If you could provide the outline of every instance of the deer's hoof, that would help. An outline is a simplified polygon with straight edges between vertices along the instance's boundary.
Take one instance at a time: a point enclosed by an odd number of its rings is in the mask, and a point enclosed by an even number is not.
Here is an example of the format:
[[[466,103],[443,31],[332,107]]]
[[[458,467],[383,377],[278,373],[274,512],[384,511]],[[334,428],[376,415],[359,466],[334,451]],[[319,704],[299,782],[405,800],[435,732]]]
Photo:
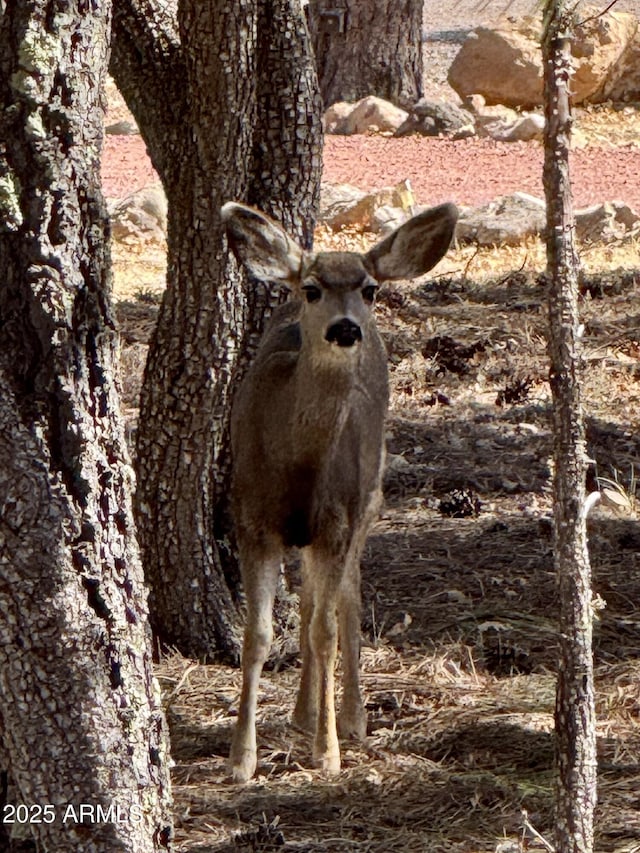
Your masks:
[[[255,751],[246,749],[244,750],[232,750],[228,764],[229,775],[234,783],[245,783],[252,778],[255,773],[257,765],[257,756]]]
[[[353,738],[361,741],[366,738],[367,730],[367,715],[363,708],[359,708],[354,713],[341,712],[338,719],[338,732],[341,738],[346,739]]]
[[[318,755],[314,754],[313,762],[315,767],[328,776],[335,776],[340,773],[341,765],[340,755],[339,752],[331,752]]]

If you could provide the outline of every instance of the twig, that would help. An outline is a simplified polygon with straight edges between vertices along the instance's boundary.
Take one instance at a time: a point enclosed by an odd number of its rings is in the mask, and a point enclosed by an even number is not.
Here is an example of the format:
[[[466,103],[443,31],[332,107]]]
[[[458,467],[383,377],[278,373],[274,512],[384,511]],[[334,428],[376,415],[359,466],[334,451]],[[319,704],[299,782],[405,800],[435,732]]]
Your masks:
[[[552,844],[545,839],[533,826],[528,819],[528,814],[526,810],[522,810],[521,814],[523,821],[523,829],[529,832],[544,845],[545,849],[551,853],[555,853],[555,849]]]
[[[618,0],[612,0],[607,7],[603,10],[587,18],[582,21],[578,22],[577,26],[582,26],[587,23],[603,16],[614,6],[617,4]]]

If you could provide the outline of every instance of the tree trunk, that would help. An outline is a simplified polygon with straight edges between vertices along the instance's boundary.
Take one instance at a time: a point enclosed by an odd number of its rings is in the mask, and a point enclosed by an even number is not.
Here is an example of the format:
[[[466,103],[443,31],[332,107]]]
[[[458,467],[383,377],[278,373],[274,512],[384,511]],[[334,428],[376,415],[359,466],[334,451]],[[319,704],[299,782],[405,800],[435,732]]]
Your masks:
[[[237,561],[227,503],[230,479],[229,414],[233,391],[260,334],[265,317],[282,296],[260,284],[248,285],[226,248],[219,212],[224,201],[239,199],[259,206],[285,223],[307,246],[311,244],[321,165],[320,107],[304,17],[298,0],[207,0],[183,0],[177,25],[179,42],[168,26],[159,40],[156,26],[150,26],[148,4],[142,0],[126,0],[115,9],[113,73],[138,122],[164,186],[169,201],[167,289],[149,354],[142,394],[137,450],[137,517],[145,570],[151,586],[152,623],[162,639],[192,657],[220,654],[239,660],[242,622],[239,606]],[[167,139],[163,136],[167,117],[171,120]],[[178,83],[173,76],[175,67],[182,70]]]
[[[20,796],[17,805],[31,809],[26,820],[40,851],[141,852],[167,849],[171,832],[168,738],[152,667],[146,596],[131,512],[131,469],[126,450],[115,382],[118,361],[117,336],[109,302],[110,283],[106,212],[100,189],[99,160],[102,141],[102,91],[109,39],[110,4],[16,0],[0,17],[0,367],[0,713],[2,749]],[[4,809],[5,835],[17,824],[24,825],[25,814]]]
[[[411,107],[423,94],[423,67],[422,42],[423,0],[310,0],[308,8],[314,51],[316,55],[321,94],[326,108],[339,101],[354,102],[368,95],[375,95],[405,107]]]
[[[568,3],[551,0],[546,7],[543,46],[546,116],[544,182],[547,205],[547,253],[549,281],[551,383],[553,402],[555,475],[554,480],[555,553],[560,605],[559,665],[556,704],[556,853],[590,853],[593,846],[593,813],[595,805],[597,772],[592,644],[592,596],[586,525],[585,480],[587,462],[581,400],[581,374],[582,368],[578,308],[578,261],[574,244],[574,222],[568,160],[571,120],[569,93],[571,70],[570,36],[572,24]]]

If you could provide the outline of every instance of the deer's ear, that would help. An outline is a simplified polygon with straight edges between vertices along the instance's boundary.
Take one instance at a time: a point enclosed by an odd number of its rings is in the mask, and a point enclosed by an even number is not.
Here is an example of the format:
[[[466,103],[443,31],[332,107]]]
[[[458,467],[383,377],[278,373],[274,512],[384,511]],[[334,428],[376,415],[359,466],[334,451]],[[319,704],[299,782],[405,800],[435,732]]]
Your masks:
[[[458,216],[458,210],[454,204],[444,204],[423,212],[412,218],[371,249],[364,257],[365,262],[378,281],[397,279],[410,279],[422,275],[436,265],[445,254],[452,240]]]
[[[275,281],[292,285],[299,276],[303,257],[303,250],[286,232],[280,225],[258,210],[235,202],[227,202],[221,209],[221,217],[226,227],[229,243],[238,260],[257,278],[264,281]]]

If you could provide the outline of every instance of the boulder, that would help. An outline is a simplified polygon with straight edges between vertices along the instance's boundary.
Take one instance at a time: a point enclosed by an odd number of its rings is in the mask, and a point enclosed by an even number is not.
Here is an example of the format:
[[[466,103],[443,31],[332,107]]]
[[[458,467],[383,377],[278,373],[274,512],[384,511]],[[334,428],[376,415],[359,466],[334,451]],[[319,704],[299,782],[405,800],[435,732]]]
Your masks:
[[[167,202],[161,184],[154,184],[130,195],[121,200],[112,202],[110,206],[111,228],[114,239],[124,242],[136,242],[141,240],[162,242],[166,238],[167,222]]]
[[[496,28],[479,27],[472,31],[456,56],[449,70],[448,81],[463,101],[476,93],[482,95],[490,105],[499,103],[513,107],[533,108],[543,103],[543,73],[538,31],[527,24],[521,25],[503,24]],[[572,45],[574,72],[571,85],[572,99],[575,104],[603,99],[619,77],[618,69],[624,56],[630,49],[638,28],[638,22],[634,15],[618,12],[596,15],[587,8],[582,11],[584,23],[577,27]]]
[[[349,185],[332,185],[322,184],[319,222],[335,230],[349,226],[376,232],[386,232],[392,230],[412,215],[415,199],[409,181],[405,180],[394,186],[367,193]]]
[[[366,192],[354,186],[347,184],[333,184],[322,182],[321,187],[318,221],[332,228],[338,228],[342,225],[334,223],[344,222],[347,211],[365,196]]]
[[[470,33],[451,64],[448,74],[448,82],[463,100],[477,93],[483,96],[488,104],[503,104],[509,106],[535,107],[542,103],[543,89],[542,65],[539,45],[535,38],[512,27],[497,28],[479,27]]]
[[[436,136],[440,135],[457,136],[465,129],[472,128],[473,124],[473,116],[469,111],[454,104],[431,101],[423,98],[412,107],[408,117],[398,129],[395,134],[396,138],[414,134],[418,134],[426,136]]]
[[[140,131],[134,121],[124,119],[113,123],[105,127],[105,133],[109,135],[139,135]]]
[[[527,112],[519,113],[506,107],[484,107],[476,117],[476,129],[478,136],[494,139],[498,142],[529,142],[533,139],[541,141],[544,133],[544,117],[539,113],[533,113]]]
[[[532,236],[538,236],[543,233],[546,226],[546,207],[544,201],[524,193],[517,192],[512,195],[499,198],[483,206],[463,210],[457,225],[456,236],[459,242],[464,243],[472,242],[482,246],[516,245],[526,238]]]
[[[602,92],[602,99],[620,103],[621,102],[640,101],[640,27],[619,61],[612,70],[606,82]]]
[[[373,96],[369,96],[357,102],[349,113],[339,124],[334,132],[347,135],[356,134],[388,132],[393,133],[406,121],[408,115],[406,111],[383,99]]]
[[[574,103],[601,101],[605,98],[605,92],[610,80],[619,78],[622,58],[630,48],[638,29],[638,20],[634,15],[615,11],[602,15],[596,14],[598,10],[592,9],[590,14],[586,8],[582,13],[585,23],[576,27],[572,47],[572,52],[574,59],[574,73],[571,84]]]
[[[331,106],[325,111],[323,119],[324,129],[326,133],[333,134],[341,133],[341,128],[345,120],[354,108],[354,104],[346,102],[337,102]]]
[[[619,201],[607,201],[575,212],[576,228],[576,236],[581,243],[609,243],[636,236],[640,230],[640,215],[623,202]]]

